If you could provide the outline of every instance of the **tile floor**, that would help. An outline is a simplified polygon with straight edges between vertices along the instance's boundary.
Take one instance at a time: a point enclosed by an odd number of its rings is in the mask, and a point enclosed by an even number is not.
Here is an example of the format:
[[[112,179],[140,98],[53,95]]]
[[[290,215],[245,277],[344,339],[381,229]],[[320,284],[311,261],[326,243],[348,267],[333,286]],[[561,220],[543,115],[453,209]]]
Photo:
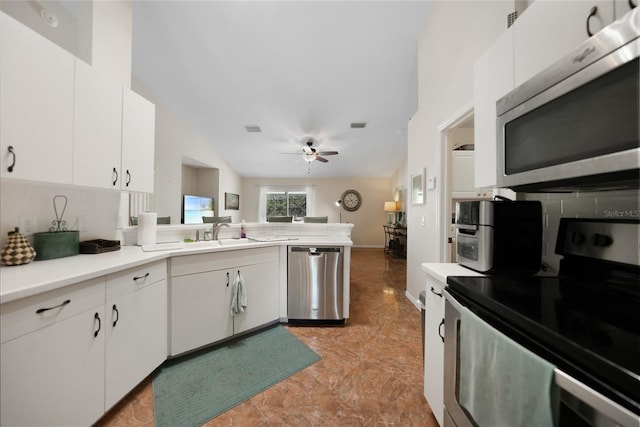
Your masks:
[[[349,324],[343,327],[288,326],[289,330],[321,356],[321,360],[205,424],[209,426],[417,426],[437,427],[437,423],[423,395],[423,378],[420,313],[405,296],[406,260],[385,257],[382,249],[353,249],[351,268],[351,299]],[[153,400],[151,382],[149,378],[144,381],[96,424],[96,427],[153,426]]]

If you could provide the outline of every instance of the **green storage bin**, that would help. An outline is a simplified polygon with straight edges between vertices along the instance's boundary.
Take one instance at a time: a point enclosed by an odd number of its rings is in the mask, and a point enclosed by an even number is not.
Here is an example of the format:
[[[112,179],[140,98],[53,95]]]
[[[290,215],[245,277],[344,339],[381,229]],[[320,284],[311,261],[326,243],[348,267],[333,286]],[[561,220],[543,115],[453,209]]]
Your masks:
[[[46,260],[78,255],[79,253],[79,231],[60,231],[58,232],[43,232],[34,234],[34,248],[36,252],[36,261],[41,260]]]

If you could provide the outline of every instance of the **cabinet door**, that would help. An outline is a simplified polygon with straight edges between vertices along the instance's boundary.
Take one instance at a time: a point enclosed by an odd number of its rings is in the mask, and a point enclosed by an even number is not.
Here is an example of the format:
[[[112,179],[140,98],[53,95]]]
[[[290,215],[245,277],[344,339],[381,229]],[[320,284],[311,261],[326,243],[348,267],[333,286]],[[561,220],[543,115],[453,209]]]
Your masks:
[[[176,355],[203,346],[233,335],[233,325],[230,313],[232,270],[218,270],[176,277],[172,277],[170,295],[171,305],[170,348],[170,355]]]
[[[0,11],[0,155],[1,163],[0,176],[53,183],[72,184],[73,103],[74,79],[74,56]]]
[[[496,101],[513,89],[513,35],[511,30],[507,30],[476,62],[474,68],[474,133],[475,149],[474,153],[475,177],[475,188],[495,186],[497,181],[496,169],[497,143],[496,120],[497,116],[496,107]]]
[[[75,80],[74,129],[73,152],[73,181],[75,185],[114,189],[120,189],[120,181],[122,177],[120,166],[121,162],[122,116],[122,87],[94,68],[80,60],[76,58]]]
[[[238,333],[243,332],[279,319],[279,271],[277,262],[271,262],[239,267],[233,274],[240,273],[244,280],[247,294],[247,307],[244,312],[237,315],[233,318],[234,333]]]
[[[443,426],[444,409],[443,396],[444,374],[444,345],[443,341],[444,331],[444,304],[442,294],[445,285],[427,275],[427,291],[425,307],[425,361],[424,369],[425,383],[424,394],[439,424]]]
[[[107,316],[106,386],[105,406],[108,410],[164,361],[167,355],[167,281],[163,280],[140,288],[136,283],[114,283],[107,281]]]
[[[627,13],[632,10],[632,4],[629,4],[632,2],[635,8],[639,2],[637,0],[633,0],[630,2],[630,0],[614,0],[614,6],[615,18],[616,20],[620,19]]]
[[[610,0],[603,0],[579,1],[534,1],[517,20],[512,27],[514,31],[514,67],[515,86],[518,86],[557,61],[567,54],[579,44],[590,37],[587,32],[587,22],[593,34],[597,32],[613,21],[614,13],[614,2]],[[590,12],[594,6],[598,8],[596,14],[589,19]]]
[[[0,378],[0,425],[59,425],[76,426],[93,424],[104,412],[105,315],[102,303],[97,309],[87,311],[0,345],[0,370],[2,374]]]
[[[451,176],[452,186],[452,192],[451,197],[455,199],[470,198],[489,198],[493,195],[491,190],[481,189],[476,188],[474,172],[475,170],[475,160],[474,151],[454,151],[452,154],[452,172]]]
[[[153,193],[154,173],[155,116],[155,106],[149,101],[132,91],[124,89],[123,96],[122,147],[122,174],[121,189],[131,191]]]

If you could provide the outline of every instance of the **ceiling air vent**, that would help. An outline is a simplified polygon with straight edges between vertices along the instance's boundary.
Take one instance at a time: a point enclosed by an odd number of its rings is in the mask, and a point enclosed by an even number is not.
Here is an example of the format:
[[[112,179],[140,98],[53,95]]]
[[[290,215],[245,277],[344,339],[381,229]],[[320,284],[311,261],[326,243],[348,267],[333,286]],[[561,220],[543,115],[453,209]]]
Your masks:
[[[351,128],[354,129],[362,129],[366,127],[366,123],[362,122],[352,122],[350,125]]]
[[[261,132],[261,128],[259,126],[255,125],[246,125],[245,128],[247,132],[252,133],[259,133]]]

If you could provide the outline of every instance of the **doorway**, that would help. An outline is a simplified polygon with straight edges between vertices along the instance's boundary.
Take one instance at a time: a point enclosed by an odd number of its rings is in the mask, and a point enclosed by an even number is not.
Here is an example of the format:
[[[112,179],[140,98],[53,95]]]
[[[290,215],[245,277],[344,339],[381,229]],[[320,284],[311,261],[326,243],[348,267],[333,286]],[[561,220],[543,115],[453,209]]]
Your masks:
[[[441,163],[442,167],[440,200],[438,214],[441,219],[440,235],[441,249],[440,263],[456,262],[455,251],[455,228],[454,223],[455,205],[456,201],[478,198],[478,194],[475,190],[474,184],[473,157],[474,139],[473,141],[474,123],[473,104],[469,103],[439,126]],[[460,152],[456,159],[454,163],[454,151]],[[458,158],[463,160],[458,162]]]

